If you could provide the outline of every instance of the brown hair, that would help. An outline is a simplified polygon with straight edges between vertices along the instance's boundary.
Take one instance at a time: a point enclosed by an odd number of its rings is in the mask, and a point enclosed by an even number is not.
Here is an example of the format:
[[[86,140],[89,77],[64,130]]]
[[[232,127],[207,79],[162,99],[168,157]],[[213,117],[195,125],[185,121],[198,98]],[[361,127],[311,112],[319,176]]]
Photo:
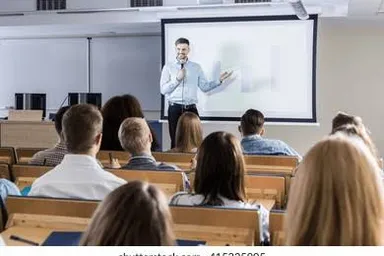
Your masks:
[[[243,135],[244,136],[256,134],[260,133],[264,125],[264,116],[260,111],[253,109],[248,109],[243,115],[241,118],[241,131]]]
[[[84,234],[80,243],[81,245],[96,246],[151,246],[174,245],[174,237],[172,229],[172,220],[167,201],[163,193],[156,187],[147,183],[139,181],[132,181],[116,189],[107,196],[99,206],[95,212],[89,226]]]
[[[186,112],[181,115],[178,121],[176,131],[176,147],[171,151],[175,152],[190,153],[201,145],[202,141],[202,128],[201,123],[199,117],[195,114],[191,112]]]
[[[102,133],[102,127],[103,119],[101,114],[97,107],[93,105],[89,104],[80,104],[72,106],[68,111],[66,111],[63,117],[62,124],[63,128],[62,132],[68,151],[76,154],[88,152],[93,146],[95,144],[96,136]]]
[[[298,168],[295,179],[290,191],[285,224],[287,245],[319,245],[323,246],[336,245],[350,246],[367,245],[382,245],[383,237],[384,192],[380,174],[380,169],[364,143],[358,137],[353,138],[339,133],[323,140],[311,148]]]
[[[332,123],[332,133],[334,133],[334,130],[343,125],[351,124],[356,126],[356,127],[360,129],[364,126],[361,118],[357,116],[350,115],[346,113],[342,112],[338,112],[338,114],[333,118]]]
[[[377,148],[373,142],[367,130],[360,117],[356,116],[349,115],[345,113],[339,112],[333,120],[332,123],[332,133],[330,134],[334,134],[337,132],[342,132],[350,136],[355,135],[361,138],[364,142],[370,151],[377,160],[378,164],[381,165],[380,157]]]
[[[127,94],[125,95],[112,97],[105,103],[101,110],[104,120],[103,125],[103,129],[104,133],[102,142],[101,147],[102,150],[114,150],[121,151],[123,150],[120,144],[118,136],[118,131],[121,124],[126,118],[131,117],[135,117],[144,118],[144,116],[140,103],[138,99],[132,95]],[[151,129],[152,137],[153,137],[152,150],[156,150],[159,146],[155,134]]]
[[[241,146],[239,140],[232,134],[224,132],[214,132],[206,137],[198,151],[197,158],[196,173],[194,183],[194,191],[198,194],[203,195],[205,199],[201,204],[208,205],[222,205],[224,201],[220,200],[220,196],[224,197],[230,200],[245,201],[244,174],[244,161]]]
[[[57,112],[54,118],[55,127],[56,131],[59,135],[61,138],[62,136],[62,120],[65,113],[70,107],[71,106],[63,106],[65,107],[61,107]]]
[[[147,124],[144,119],[131,117],[124,120],[121,125],[118,132],[118,136],[123,149],[134,155],[138,153],[141,153],[145,151],[148,143],[152,143],[149,141],[150,137],[150,130]]]

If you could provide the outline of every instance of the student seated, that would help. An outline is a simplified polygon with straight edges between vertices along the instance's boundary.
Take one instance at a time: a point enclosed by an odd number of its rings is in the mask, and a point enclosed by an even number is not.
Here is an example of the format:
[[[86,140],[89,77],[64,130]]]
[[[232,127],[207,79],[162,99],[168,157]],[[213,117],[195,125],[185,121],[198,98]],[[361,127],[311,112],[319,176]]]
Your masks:
[[[133,181],[118,188],[109,194],[105,199],[98,207],[94,214],[90,224],[82,238],[80,245],[95,246],[167,246],[175,244],[174,235],[172,229],[172,220],[167,201],[164,194],[160,190],[154,186],[140,181]]]
[[[96,159],[96,155],[99,150],[102,138],[102,117],[100,112],[95,106],[87,104],[73,105],[64,115],[62,120],[63,130],[63,137],[69,153],[65,155],[63,161],[53,169],[36,180],[32,185],[29,196],[39,196],[63,198],[74,198],[94,200],[102,200],[109,192],[127,182],[106,171],[101,168]]]
[[[146,121],[142,118],[128,118],[123,121],[120,127],[118,134],[121,145],[123,149],[131,154],[132,156],[126,165],[122,167],[122,169],[153,170],[178,170],[180,169],[176,166],[158,162],[157,163],[155,159],[152,155],[151,150],[152,141],[153,141],[151,132]]]
[[[131,117],[135,117],[144,118],[144,116],[140,103],[137,98],[132,95],[127,94],[120,96],[115,96],[109,99],[104,105],[101,110],[103,117],[103,138],[101,148],[101,150],[105,150],[122,151],[123,149],[121,146],[118,136],[118,131],[121,124],[125,119]],[[151,130],[153,141],[151,149],[153,151],[159,150],[159,145],[156,138],[154,131]]]
[[[321,141],[311,148],[298,167],[293,185],[291,186],[287,209],[285,235],[287,245],[302,246],[328,246],[337,245],[346,246],[383,245],[384,191],[379,169],[374,157],[364,143],[358,137],[348,137],[340,132]]]
[[[198,151],[195,177],[193,187],[194,193],[180,192],[175,194],[170,200],[170,204],[177,205],[188,205],[195,206],[199,205],[206,206],[219,206],[235,208],[257,209],[261,212],[260,216],[262,221],[261,230],[261,239],[266,242],[269,238],[268,225],[269,212],[261,205],[256,203],[254,204],[247,203],[245,192],[244,181],[245,164],[239,140],[234,135],[224,132],[215,132],[206,137],[203,141],[201,146]]]
[[[186,112],[181,115],[178,121],[176,131],[176,143],[175,148],[171,149],[170,152],[187,153],[196,153],[198,148],[201,144],[203,138],[202,134],[203,134],[200,118],[194,113],[190,112]]]
[[[239,130],[242,135],[241,145],[245,154],[266,155],[278,155],[297,156],[301,158],[299,154],[292,148],[282,141],[273,139],[266,139],[262,137],[265,133],[264,120],[264,115],[260,111],[252,109],[248,109],[245,113],[241,118],[241,125],[239,126]]]
[[[364,142],[375,157],[380,167],[383,168],[383,161],[380,157],[377,148],[373,142],[370,136],[368,131],[360,117],[347,114],[348,113],[340,112],[332,119],[332,130],[331,135],[339,131],[347,134],[348,135],[356,135],[360,137]]]
[[[29,164],[36,165],[55,166],[60,164],[64,157],[64,155],[68,153],[62,134],[62,118],[65,113],[71,106],[65,106],[60,108],[56,114],[54,122],[55,122],[55,128],[58,135],[58,141],[54,147],[43,151],[38,152],[34,154],[32,158],[29,162]]]

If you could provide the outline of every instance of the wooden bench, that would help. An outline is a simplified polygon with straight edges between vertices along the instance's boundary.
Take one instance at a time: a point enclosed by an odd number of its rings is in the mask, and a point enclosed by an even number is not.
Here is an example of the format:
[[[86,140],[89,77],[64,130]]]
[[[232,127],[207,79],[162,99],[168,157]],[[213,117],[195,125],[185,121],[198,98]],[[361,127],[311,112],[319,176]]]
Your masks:
[[[177,166],[184,170],[189,170],[191,166],[191,162],[192,160],[195,156],[195,154],[181,153],[160,152],[159,152],[154,152],[152,153],[157,162],[162,162],[172,164]]]
[[[16,235],[35,242],[42,244],[52,231],[78,231],[83,232],[88,225],[92,215],[98,205],[99,201],[72,200],[68,199],[46,198],[22,197],[9,196],[6,201],[6,206],[9,217],[6,226],[6,230],[1,234],[7,245],[29,245],[24,243],[10,239],[10,235]]]
[[[15,164],[16,162],[16,157],[15,152],[13,147],[0,147],[0,163],[5,163],[11,165]]]
[[[4,179],[11,180],[13,179],[11,169],[9,164],[5,163],[0,163],[0,179],[2,178]]]
[[[156,185],[169,197],[177,192],[186,190],[183,177],[183,173],[178,171],[167,171],[133,170],[118,170],[110,169],[109,171],[115,175],[127,181],[138,180],[145,181],[152,184]]]
[[[174,223],[174,231],[178,239],[195,240],[206,241],[208,245],[260,245],[260,240],[259,217],[259,212],[254,210],[232,209],[206,207],[172,206],[170,207]]]
[[[32,159],[33,155],[40,151],[47,149],[45,148],[16,148],[16,153],[17,163],[20,164],[28,164],[28,162]]]
[[[161,189],[169,196],[170,196],[177,192],[185,190],[185,181],[183,177],[183,173],[178,171],[164,171],[130,170],[126,170],[106,169],[106,171],[109,171],[113,174],[123,179],[128,181],[137,180],[146,181],[153,184],[157,185]],[[28,186],[32,185],[35,179],[41,176],[53,168],[54,167],[44,166],[22,165],[14,165],[13,170],[13,174],[15,178],[16,184],[19,188],[21,190]]]
[[[20,242],[8,239],[12,235],[16,235],[41,244],[49,235],[53,231],[84,231],[92,215],[99,203],[98,201],[89,201],[65,199],[47,198],[19,197],[11,196],[7,199],[6,206],[10,216],[7,223],[7,229],[1,234],[7,245],[27,245]],[[172,206],[170,208],[174,222],[174,230],[177,238],[180,239],[206,241],[208,245],[260,245],[259,212],[254,210],[216,208],[208,207],[194,207]]]
[[[270,212],[269,220],[269,225],[270,235],[271,245],[278,246],[285,245],[284,229],[284,225],[285,211],[274,210]]]
[[[279,209],[285,207],[286,197],[285,182],[285,178],[281,176],[245,175],[245,185],[246,195],[248,199],[252,202],[256,202],[260,203],[269,210],[271,210],[273,206]],[[192,188],[193,185],[195,173],[189,173],[189,178]],[[271,208],[271,200],[273,203]]]

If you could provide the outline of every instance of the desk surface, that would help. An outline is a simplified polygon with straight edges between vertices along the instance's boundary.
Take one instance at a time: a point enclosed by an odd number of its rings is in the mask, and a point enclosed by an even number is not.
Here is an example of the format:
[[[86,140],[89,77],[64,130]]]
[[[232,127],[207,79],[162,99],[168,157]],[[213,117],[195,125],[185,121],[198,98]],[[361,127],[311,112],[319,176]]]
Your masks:
[[[15,226],[9,228],[3,232],[1,234],[2,237],[6,244],[6,245],[11,246],[30,246],[30,245],[19,241],[11,240],[9,236],[13,235],[35,242],[41,245],[51,233],[52,231],[51,229],[34,227],[27,227]]]
[[[258,199],[254,200],[250,199],[251,203],[252,202],[258,203],[262,205],[269,211],[271,211],[271,210],[274,206],[276,202],[275,200],[269,199]]]

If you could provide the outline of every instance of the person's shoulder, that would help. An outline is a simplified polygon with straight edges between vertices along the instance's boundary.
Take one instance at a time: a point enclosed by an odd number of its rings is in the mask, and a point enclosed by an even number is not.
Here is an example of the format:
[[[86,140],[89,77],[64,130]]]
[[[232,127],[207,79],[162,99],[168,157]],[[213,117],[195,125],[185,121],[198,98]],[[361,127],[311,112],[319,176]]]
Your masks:
[[[160,162],[157,167],[157,169],[162,170],[181,170],[180,168],[175,165],[168,164],[166,163]]]
[[[178,192],[172,196],[170,200],[170,205],[179,205],[192,206],[201,204],[202,200],[203,202],[203,198],[201,195],[188,193],[189,192]]]

